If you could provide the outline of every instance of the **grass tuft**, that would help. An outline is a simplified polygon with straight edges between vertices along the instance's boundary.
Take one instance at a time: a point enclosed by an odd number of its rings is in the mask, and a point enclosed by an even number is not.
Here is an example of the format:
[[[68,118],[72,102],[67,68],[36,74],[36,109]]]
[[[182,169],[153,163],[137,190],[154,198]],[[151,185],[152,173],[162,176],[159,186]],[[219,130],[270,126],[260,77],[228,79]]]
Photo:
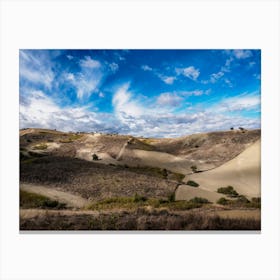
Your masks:
[[[52,209],[62,209],[66,208],[66,204],[65,203],[61,203],[55,200],[50,199],[47,197],[39,194],[31,193],[26,191],[20,190],[20,207],[23,208],[33,208]]]

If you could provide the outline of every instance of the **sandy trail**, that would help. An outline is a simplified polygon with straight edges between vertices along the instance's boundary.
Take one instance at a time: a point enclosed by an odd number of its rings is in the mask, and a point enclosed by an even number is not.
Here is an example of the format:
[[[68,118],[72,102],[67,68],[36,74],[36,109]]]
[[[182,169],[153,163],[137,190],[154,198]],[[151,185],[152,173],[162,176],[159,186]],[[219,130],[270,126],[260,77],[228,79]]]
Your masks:
[[[116,156],[116,160],[120,160],[128,144],[128,142],[126,142],[122,147],[117,157]]]
[[[71,207],[80,208],[84,207],[89,203],[88,200],[76,195],[71,194],[66,192],[59,191],[52,188],[49,188],[44,186],[29,184],[24,184],[20,183],[20,189],[29,192],[43,195],[50,198],[58,201],[62,203],[66,203],[67,205]]]
[[[211,170],[199,173],[192,174],[185,177],[184,182],[191,180],[195,181],[199,184],[199,188],[212,192],[216,192],[219,187],[225,187],[229,185],[233,186],[236,191],[240,194],[245,195],[249,197],[259,197],[261,189],[260,187],[261,179],[261,144],[260,140],[258,140],[235,158],[229,161],[221,166]]]

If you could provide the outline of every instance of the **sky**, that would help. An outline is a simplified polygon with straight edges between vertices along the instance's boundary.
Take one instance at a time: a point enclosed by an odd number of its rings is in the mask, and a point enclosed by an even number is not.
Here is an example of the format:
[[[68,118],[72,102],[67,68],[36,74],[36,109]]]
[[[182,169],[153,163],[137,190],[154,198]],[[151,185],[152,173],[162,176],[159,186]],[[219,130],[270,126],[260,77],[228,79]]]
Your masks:
[[[245,49],[225,50],[25,50],[21,49],[19,53],[20,128],[46,128],[64,131],[74,131],[116,133],[147,137],[178,137],[195,133],[226,130],[241,127],[248,129],[260,128],[261,104],[261,51]]]

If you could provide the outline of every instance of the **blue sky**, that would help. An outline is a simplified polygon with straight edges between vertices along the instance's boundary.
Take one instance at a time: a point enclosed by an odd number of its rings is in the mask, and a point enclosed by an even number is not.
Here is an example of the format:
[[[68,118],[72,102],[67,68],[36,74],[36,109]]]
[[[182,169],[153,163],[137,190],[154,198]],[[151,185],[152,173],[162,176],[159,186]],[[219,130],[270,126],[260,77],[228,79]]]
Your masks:
[[[86,131],[115,132],[137,136],[154,137],[176,137],[194,133],[223,130],[227,130],[231,127],[260,128],[261,66],[261,50],[19,50],[20,106],[20,127],[50,128],[65,131]]]

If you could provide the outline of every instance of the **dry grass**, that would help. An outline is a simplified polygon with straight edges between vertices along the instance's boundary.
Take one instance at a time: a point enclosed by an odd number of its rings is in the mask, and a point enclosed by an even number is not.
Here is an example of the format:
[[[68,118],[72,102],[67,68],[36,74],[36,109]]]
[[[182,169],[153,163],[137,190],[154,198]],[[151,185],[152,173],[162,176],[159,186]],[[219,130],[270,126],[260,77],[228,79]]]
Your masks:
[[[66,214],[49,211],[42,215],[38,215],[31,218],[26,218],[22,217],[20,220],[20,229],[23,230],[260,230],[260,220],[249,218],[242,219],[240,218],[222,218],[218,216],[213,216],[204,215],[199,213],[185,212],[180,213],[166,210],[154,210],[152,211],[141,208],[132,211],[108,212],[93,212],[92,214],[84,213],[73,213],[73,215]]]
[[[48,145],[43,143],[39,144],[38,144],[33,147],[34,150],[44,150],[48,148]]]
[[[142,207],[149,207],[150,209],[161,208],[172,210],[184,211],[190,209],[199,208],[203,206],[203,204],[210,203],[206,200],[201,198],[195,198],[189,201],[175,201],[170,199],[170,195],[168,199],[147,198],[136,194],[134,197],[115,197],[109,198],[93,203],[87,207],[87,209],[94,210],[102,210],[123,209],[121,210],[127,209],[134,210],[138,209]]]

